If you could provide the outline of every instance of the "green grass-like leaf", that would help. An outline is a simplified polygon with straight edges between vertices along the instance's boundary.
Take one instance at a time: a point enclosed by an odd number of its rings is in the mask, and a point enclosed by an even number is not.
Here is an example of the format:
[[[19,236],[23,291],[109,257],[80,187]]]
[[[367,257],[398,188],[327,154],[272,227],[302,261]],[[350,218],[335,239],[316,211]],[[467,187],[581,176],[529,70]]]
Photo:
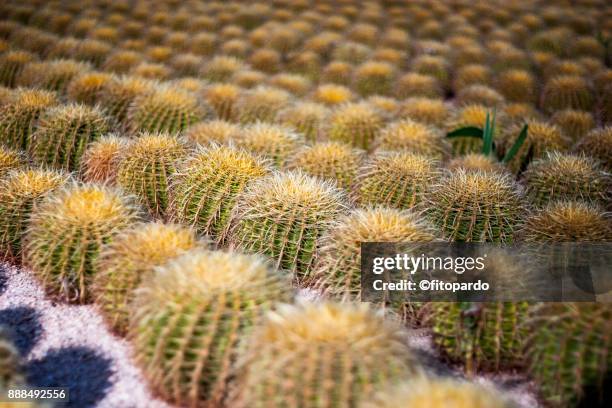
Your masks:
[[[483,138],[483,130],[477,127],[469,126],[454,130],[446,134],[447,138],[462,137],[472,137]]]
[[[512,160],[519,150],[525,141],[527,137],[528,133],[528,126],[529,125],[525,124],[520,133],[517,139],[514,143],[511,148],[502,159],[502,163],[507,163]]]

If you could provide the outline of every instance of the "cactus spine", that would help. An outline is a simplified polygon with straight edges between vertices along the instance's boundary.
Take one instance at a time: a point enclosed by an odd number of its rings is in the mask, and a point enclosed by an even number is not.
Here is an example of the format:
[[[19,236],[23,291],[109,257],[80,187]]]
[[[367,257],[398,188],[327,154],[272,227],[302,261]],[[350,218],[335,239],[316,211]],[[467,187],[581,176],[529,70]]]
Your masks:
[[[258,324],[264,312],[274,307],[276,302],[291,301],[289,283],[277,276],[259,257],[229,252],[213,252],[195,249],[158,268],[154,276],[144,282],[131,306],[128,336],[134,345],[136,360],[143,367],[145,374],[157,392],[172,403],[187,406],[220,406],[225,398],[233,365],[241,349],[241,340],[248,344],[253,327]]]
[[[111,240],[114,235],[137,220],[139,213],[136,207],[121,193],[112,189],[91,184],[75,185],[46,197],[36,208],[31,217],[25,240],[23,261],[26,266],[30,267],[45,289],[51,294],[71,302],[85,303],[90,300],[91,281],[96,272],[95,264],[102,246]]]

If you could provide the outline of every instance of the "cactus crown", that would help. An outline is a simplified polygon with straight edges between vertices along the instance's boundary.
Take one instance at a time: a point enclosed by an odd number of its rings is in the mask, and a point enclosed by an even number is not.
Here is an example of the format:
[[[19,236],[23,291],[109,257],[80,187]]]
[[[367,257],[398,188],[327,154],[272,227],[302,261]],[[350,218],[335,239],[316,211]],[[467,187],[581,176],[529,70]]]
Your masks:
[[[596,242],[612,240],[612,219],[598,206],[581,202],[569,201],[551,202],[544,208],[534,213],[526,219],[525,224],[519,234],[524,241],[563,242]]]
[[[455,158],[447,164],[447,168],[450,170],[462,169],[466,171],[475,171],[503,173],[508,170],[499,162],[493,158],[479,153],[470,153],[465,155]]]
[[[20,152],[10,149],[4,147],[0,145],[0,177],[2,177],[7,173],[14,169],[20,168],[25,165],[25,160],[23,156]]]
[[[90,73],[85,73],[76,77],[69,83],[66,91],[68,98],[76,102],[91,104],[96,104],[100,90],[109,82],[113,80],[113,76],[109,74],[101,72],[92,72]]]
[[[405,100],[400,107],[398,116],[402,118],[408,118],[420,122],[436,126],[442,126],[448,118],[450,112],[448,107],[442,99],[437,99],[421,97],[413,97]]]
[[[277,121],[282,124],[293,127],[297,131],[301,133],[310,141],[317,141],[323,132],[324,122],[329,114],[329,110],[322,104],[307,102],[299,102],[279,112],[277,116]]]
[[[312,97],[316,101],[330,106],[335,105],[339,105],[348,102],[353,99],[353,95],[349,88],[341,85],[329,84],[323,84],[316,88]]]
[[[303,138],[288,127],[260,122],[248,126],[244,128],[242,137],[236,141],[238,145],[254,153],[271,160],[277,166],[282,166],[291,155],[304,143]]]
[[[369,104],[363,102],[359,103],[348,103],[341,106],[334,111],[330,120],[328,135],[331,140],[345,142],[366,150],[370,149],[373,141],[378,135],[384,123],[383,117],[380,111]]]
[[[98,182],[102,183],[109,182],[114,182],[118,164],[122,154],[129,144],[129,139],[112,134],[109,134],[94,142],[88,147],[83,156],[81,162],[81,172],[85,180],[92,182]]]
[[[574,148],[575,151],[580,152],[600,160],[605,166],[608,171],[612,171],[612,126],[601,128],[597,128],[592,130],[577,143]]]
[[[210,143],[227,143],[233,140],[240,138],[242,134],[242,128],[238,125],[222,120],[214,120],[210,121],[199,122],[189,127],[185,133],[185,138],[190,141],[202,145],[206,145]]]
[[[278,112],[290,99],[290,94],[283,90],[276,88],[265,86],[259,86],[244,93],[238,102],[236,108],[236,112],[237,118],[240,123],[252,123],[260,121],[269,122],[273,122]]]
[[[375,143],[377,149],[388,150],[407,150],[412,152],[435,157],[442,160],[450,155],[450,145],[442,133],[437,129],[425,124],[408,119],[399,121],[392,122],[383,129]]]

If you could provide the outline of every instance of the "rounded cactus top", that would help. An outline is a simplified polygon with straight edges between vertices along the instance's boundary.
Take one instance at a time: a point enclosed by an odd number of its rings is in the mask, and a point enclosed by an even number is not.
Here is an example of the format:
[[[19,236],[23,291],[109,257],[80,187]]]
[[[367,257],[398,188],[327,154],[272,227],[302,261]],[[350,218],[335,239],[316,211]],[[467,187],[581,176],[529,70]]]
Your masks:
[[[15,105],[25,108],[29,108],[40,109],[56,105],[59,103],[56,93],[40,89],[18,88],[15,94]]]
[[[262,291],[258,293],[254,288],[277,284],[283,281],[273,271],[262,257],[231,252],[211,251],[203,249],[193,249],[158,268],[156,273],[151,280],[144,283],[138,301],[148,304],[165,303],[177,295],[189,297],[209,297],[213,294],[228,291],[248,291],[248,295],[256,299],[267,292]],[[268,299],[259,299],[264,302]],[[287,292],[291,289],[286,288]]]
[[[465,155],[455,158],[447,164],[447,169],[453,170],[462,169],[466,171],[477,171],[503,173],[508,170],[503,165],[492,158],[478,153],[470,153]]]
[[[24,166],[26,161],[24,155],[18,151],[17,151],[0,146],[0,176],[2,176],[6,173],[14,169]]]
[[[526,219],[525,224],[519,234],[524,241],[552,242],[599,242],[612,240],[612,220],[609,215],[596,205],[573,201],[556,201],[549,204],[544,208],[534,213]]]
[[[326,105],[337,105],[351,101],[353,99],[353,95],[350,89],[346,87],[341,85],[331,84],[323,84],[316,88],[312,96],[313,100],[317,102],[322,103]]]
[[[176,154],[186,151],[186,148],[181,139],[166,133],[157,133],[141,132],[138,138],[128,145],[125,156],[131,160],[136,159],[153,160],[160,155]]]
[[[422,408],[517,408],[515,404],[495,390],[471,382],[448,379],[423,380],[400,384],[376,395],[372,401],[363,404],[360,408],[395,408],[399,407]]]
[[[442,158],[450,155],[450,145],[439,130],[429,125],[409,119],[405,119],[399,121],[393,122],[386,126],[381,132],[376,142],[376,147],[380,149],[397,150],[406,149],[417,153],[434,156],[438,158]]]
[[[328,302],[319,304],[307,303],[299,305],[281,305],[277,311],[269,312],[267,319],[258,333],[258,342],[282,344],[284,349],[290,350],[302,344],[327,343],[339,346],[356,348],[361,350],[365,353],[372,347],[393,350],[404,349],[405,333],[398,326],[379,315],[366,304],[356,304],[352,305]]]
[[[118,190],[93,184],[85,184],[79,185],[75,184],[48,197],[34,213],[33,217],[40,219],[54,219],[81,225],[111,224],[116,222],[121,225],[137,218],[138,211],[136,206]]]
[[[185,131],[185,138],[194,143],[205,145],[212,142],[221,143],[226,143],[234,139],[240,138],[242,134],[242,130],[239,125],[222,120],[213,120],[209,121],[199,122],[191,126]]]
[[[68,179],[68,175],[53,170],[37,169],[27,169],[13,172],[7,178],[2,181],[1,194],[10,194],[15,196],[36,198],[64,184]]]
[[[521,200],[521,192],[512,178],[505,174],[498,174],[480,171],[468,172],[462,169],[449,173],[433,190],[432,205],[439,205],[442,203],[436,200],[442,200],[452,202],[456,205],[460,202],[470,206],[486,204],[489,206],[498,206],[501,208],[509,205],[517,207],[522,207]]]

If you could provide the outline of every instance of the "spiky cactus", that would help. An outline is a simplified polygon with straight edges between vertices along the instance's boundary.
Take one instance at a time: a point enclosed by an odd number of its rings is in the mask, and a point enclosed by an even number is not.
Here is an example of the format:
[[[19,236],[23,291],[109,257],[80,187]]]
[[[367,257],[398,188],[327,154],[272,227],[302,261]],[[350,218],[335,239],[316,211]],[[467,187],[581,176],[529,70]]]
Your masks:
[[[509,69],[500,73],[496,82],[496,88],[509,102],[526,103],[535,103],[537,94],[535,77],[528,71],[519,69]]]
[[[341,85],[329,84],[322,84],[315,89],[312,95],[313,101],[329,106],[334,106],[343,104],[351,101],[354,97],[350,89],[346,87]]]
[[[445,127],[447,132],[453,131],[457,129],[470,126],[483,129],[486,122],[487,114],[491,117],[493,113],[493,109],[481,104],[471,104],[457,110],[450,119],[446,122]],[[461,155],[471,153],[477,153],[481,151],[482,147],[482,139],[471,137],[452,137],[453,151],[455,155]],[[496,125],[494,131],[494,141],[500,133],[500,128],[505,120],[499,111],[496,116]]]
[[[432,380],[408,381],[379,392],[370,400],[359,408],[516,408],[516,405],[512,402],[498,390],[483,386],[473,382],[450,379],[430,379]]]
[[[583,138],[591,129],[595,127],[595,122],[592,114],[588,112],[577,110],[573,110],[564,110],[556,112],[551,118],[552,122],[560,127],[567,136],[574,142],[575,142]]]
[[[269,170],[266,162],[261,160],[242,150],[232,147],[213,145],[198,149],[195,154],[180,165],[172,181],[170,191],[170,210],[171,218],[182,223],[192,225],[199,233],[211,235],[217,241],[223,240],[230,214],[236,203],[236,199],[248,183],[267,174]]]
[[[160,266],[190,250],[205,243],[198,241],[193,231],[178,225],[156,222],[138,224],[120,233],[109,243],[103,246],[95,265],[96,271],[92,285],[92,296],[95,302],[100,306],[109,325],[120,334],[126,334],[129,318],[129,305],[139,284],[151,278],[155,267]]]
[[[325,124],[330,112],[324,105],[316,103],[306,102],[298,102],[279,112],[276,119],[280,124],[293,127],[298,132],[304,135],[307,141],[314,142],[323,138]]]
[[[237,122],[244,124],[249,124],[261,121],[264,122],[273,122],[280,110],[287,104],[290,99],[291,95],[287,92],[283,90],[266,86],[259,86],[244,93],[236,104],[235,111],[235,118]]]
[[[442,160],[449,157],[451,152],[451,148],[450,144],[442,133],[437,128],[418,122],[408,119],[401,120],[389,123],[380,133],[374,144],[376,150],[394,150],[407,151],[429,156]]]
[[[399,108],[398,117],[409,119],[438,127],[442,127],[450,115],[451,110],[447,104],[441,99],[437,99],[421,97],[414,97],[405,99]]]
[[[517,239],[528,242],[603,242],[612,240],[612,219],[598,206],[582,202],[569,201],[552,202],[545,207],[535,211],[526,218],[524,226],[517,234]]]
[[[585,393],[585,387],[593,387],[597,390],[603,391],[605,377],[609,374],[612,361],[609,351],[612,346],[612,325],[612,310],[608,303],[544,303],[530,309],[530,317],[523,326],[531,334],[526,342],[526,354],[529,364],[529,372],[538,384],[542,396],[550,405],[560,407],[577,405]]]
[[[329,120],[329,128],[327,133],[331,141],[338,141],[348,143],[367,151],[372,148],[373,141],[377,138],[384,123],[384,119],[382,113],[367,103],[349,103],[342,106],[335,110]]]
[[[494,89],[488,86],[480,84],[474,84],[466,87],[457,92],[456,97],[457,104],[463,105],[478,104],[492,108],[497,107],[502,107],[505,103],[505,98],[498,92]]]
[[[522,192],[516,184],[508,175],[477,171],[469,172],[459,169],[443,178],[440,182],[433,186],[429,194],[425,195],[425,205],[427,213],[435,225],[442,230],[445,237],[451,241],[468,242],[511,242],[514,234],[521,222],[524,212],[524,208]]]
[[[109,74],[101,72],[92,72],[77,76],[68,83],[66,91],[67,96],[71,101],[90,105],[95,105],[98,101],[98,97],[100,92],[109,82],[114,80],[113,76]]]
[[[507,163],[508,168],[515,174],[525,170],[529,163],[534,160],[545,157],[548,152],[557,151],[564,152],[569,149],[571,142],[569,138],[555,125],[545,122],[537,120],[532,120],[528,122],[528,134],[524,143],[522,144],[514,158]],[[517,124],[508,127],[506,131],[502,133],[499,143],[500,152],[504,154],[508,151],[523,127],[523,124]]]
[[[256,123],[243,128],[242,137],[235,141],[237,145],[253,153],[261,156],[269,160],[278,167],[282,167],[286,162],[304,143],[302,136],[294,132],[290,128],[282,126],[264,123]]]
[[[202,73],[203,78],[213,82],[224,82],[231,79],[232,75],[244,68],[244,63],[238,59],[230,56],[218,55],[211,59],[203,68]]]
[[[394,208],[403,209],[412,208],[421,202],[431,186],[440,178],[439,164],[436,160],[428,156],[407,152],[389,152],[381,151],[372,156],[359,171],[354,185],[353,194],[355,201],[362,205],[383,205]]]
[[[579,76],[565,75],[561,75],[553,78],[548,81],[543,90],[540,104],[542,109],[550,113],[557,110],[568,109],[576,109],[588,111],[592,109],[594,101],[594,93],[585,79]]]
[[[396,96],[402,99],[415,96],[422,97],[437,98],[443,96],[443,90],[438,81],[435,77],[429,75],[425,75],[413,72],[408,72],[400,77],[397,81],[395,92]]]
[[[235,106],[239,98],[241,90],[235,85],[227,83],[217,83],[209,86],[204,92],[204,98],[209,105],[214,109],[218,118],[229,121],[235,116]]]
[[[102,246],[111,240],[115,234],[134,223],[139,217],[139,211],[124,194],[111,188],[88,184],[79,185],[75,184],[45,197],[33,211],[25,238],[23,262],[26,266],[30,267],[47,292],[66,301],[84,303],[90,300],[90,286],[96,271],[95,264]]]
[[[130,105],[126,114],[128,126],[131,131],[164,132],[176,134],[183,131],[195,123],[213,116],[212,108],[198,100],[195,95],[178,89],[174,89],[167,86],[160,86],[153,89],[151,93],[143,94],[135,97]]]
[[[423,371],[412,351],[405,344],[405,333],[401,328],[377,315],[365,304],[345,304],[324,303],[293,306],[285,305],[276,312],[271,312],[262,326],[254,333],[244,356],[238,363],[235,393],[230,401],[232,407],[282,407],[292,404],[305,408],[355,406],[370,397],[370,393],[379,387],[390,385],[404,378],[414,380],[423,378]]]
[[[149,94],[155,89],[155,82],[135,76],[123,76],[114,81],[109,82],[104,85],[100,91],[98,96],[98,100],[100,104],[108,114],[116,120],[119,124],[126,125],[128,108],[137,97]]]
[[[229,252],[215,252],[195,249],[157,269],[155,275],[144,281],[130,309],[130,323],[128,333],[134,347],[136,360],[155,390],[171,403],[187,406],[219,406],[226,397],[233,366],[242,348],[241,342],[248,343],[253,329],[260,321],[264,312],[274,307],[277,302],[290,301],[292,296],[288,282],[277,275],[259,257]]]
[[[610,191],[612,191],[612,180],[609,174],[594,160],[588,156],[564,154],[556,152],[546,154],[545,158],[532,162],[523,174],[523,179],[526,186],[526,196],[537,206],[542,206],[552,201],[579,200],[605,205],[610,199]]]
[[[67,175],[53,171],[31,169],[16,171],[0,181],[0,251],[5,259],[20,260],[22,240],[33,206],[50,192],[56,189],[65,183],[67,179]]]
[[[335,299],[360,301],[361,291],[361,271],[360,246],[362,242],[430,242],[436,239],[436,232],[428,222],[413,212],[406,210],[400,210],[383,207],[368,207],[364,209],[357,209],[348,214],[342,216],[337,220],[333,224],[321,238],[318,254],[312,271],[305,279],[308,285],[320,288],[329,296]]]
[[[449,161],[446,166],[449,170],[454,171],[461,169],[465,170],[467,172],[473,171],[492,172],[502,174],[508,171],[504,165],[495,159],[495,158],[478,153],[472,153],[457,157]]]
[[[251,183],[239,197],[233,213],[229,235],[230,244],[250,252],[262,253],[272,258],[278,267],[291,271],[298,280],[307,273],[313,262],[315,248],[320,237],[330,224],[332,220],[346,208],[343,194],[329,182],[325,182],[298,172],[274,174]]]
[[[322,142],[310,146],[306,146],[293,155],[286,166],[287,169],[300,169],[309,175],[318,177],[336,182],[338,186],[348,190],[352,185],[364,156],[363,152],[348,145],[335,142]]]
[[[8,51],[0,55],[0,84],[10,87],[14,87],[16,84],[16,80],[25,66],[31,62],[36,61],[36,56],[26,51],[20,50],[15,50],[11,51]]]
[[[60,59],[41,62],[32,62],[26,65],[17,77],[16,82],[19,86],[38,88],[64,93],[70,80],[79,75],[91,70],[91,66],[87,64],[68,59]]]
[[[395,67],[391,64],[386,62],[372,61],[368,61],[356,68],[353,79],[355,88],[362,96],[367,96],[375,94],[384,95],[389,94],[396,75]]]
[[[587,135],[577,142],[573,149],[576,153],[582,153],[590,156],[600,161],[610,173],[612,171],[612,126],[594,129],[587,134]]]
[[[9,173],[14,170],[24,167],[26,164],[26,159],[22,153],[18,151],[12,149],[6,148],[0,145],[0,179],[5,177]]]
[[[185,158],[188,152],[184,143],[177,137],[161,133],[152,134],[143,133],[125,149],[119,162],[116,175],[116,183],[128,192],[137,196],[153,217],[164,218],[168,204],[168,197],[169,179],[176,170],[179,160]]]
[[[4,144],[13,148],[27,149],[30,137],[36,127],[40,115],[47,109],[51,107],[56,106],[59,102],[55,94],[44,90],[26,89],[20,89],[15,94],[12,101],[4,106],[0,107],[0,141]]]
[[[115,184],[116,175],[122,155],[131,141],[127,138],[118,136],[114,134],[109,134],[90,144],[83,154],[81,161],[80,172],[84,180],[90,182]]]
[[[213,120],[207,121],[199,122],[189,127],[185,132],[185,137],[188,141],[199,145],[206,146],[211,143],[226,144],[237,140],[242,137],[243,130],[239,125],[222,120]]]
[[[78,104],[70,104],[51,108],[46,111],[41,116],[37,128],[32,134],[28,144],[30,155],[36,163],[54,168],[71,171],[79,169],[81,157],[89,143],[98,139],[109,130],[109,120],[99,109]]]

